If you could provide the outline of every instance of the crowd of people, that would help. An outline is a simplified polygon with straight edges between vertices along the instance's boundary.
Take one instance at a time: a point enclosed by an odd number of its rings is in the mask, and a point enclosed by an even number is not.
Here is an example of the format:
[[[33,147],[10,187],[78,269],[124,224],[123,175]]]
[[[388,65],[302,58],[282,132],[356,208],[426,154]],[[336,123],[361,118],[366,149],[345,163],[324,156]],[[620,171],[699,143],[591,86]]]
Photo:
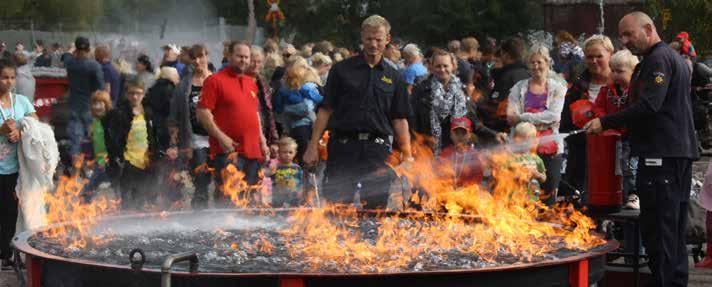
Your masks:
[[[176,170],[187,171],[196,189],[190,203],[194,209],[207,208],[211,181],[220,189],[229,164],[243,173],[246,184],[261,188],[247,199],[253,204],[283,207],[304,205],[315,190],[329,202],[355,204],[367,208],[389,208],[389,193],[396,175],[387,163],[394,152],[405,165],[424,155],[412,152],[411,140],[424,135],[431,155],[453,166],[455,186],[486,185],[493,180],[482,151],[508,142],[516,162],[527,167],[532,200],[551,205],[566,196],[585,196],[587,178],[586,136],[561,137],[557,135],[584,129],[593,134],[605,129],[616,129],[622,136],[625,207],[642,210],[641,217],[652,209],[641,208],[639,198],[650,197],[653,188],[644,184],[655,176],[663,178],[669,174],[652,168],[661,158],[675,166],[674,180],[683,188],[689,179],[687,165],[698,156],[689,93],[696,55],[686,33],[669,47],[661,41],[647,15],[635,12],[622,20],[619,26],[622,49],[616,50],[613,41],[605,35],[593,35],[581,43],[566,31],[557,32],[552,49],[541,43],[526,43],[520,36],[498,40],[470,37],[445,43],[447,48],[424,48],[392,38],[389,21],[377,15],[368,17],[361,25],[361,47],[357,50],[340,49],[327,41],[304,43],[298,51],[293,44],[268,39],[261,47],[238,41],[224,43],[224,51],[210,51],[204,44],[163,46],[164,55],[157,65],[146,55],[137,55],[133,73],[127,73],[106,44],[91,45],[88,39],[80,36],[65,54],[57,44],[46,50],[39,41],[33,53],[0,51],[0,95],[2,111],[0,174],[0,196],[10,202],[16,175],[17,122],[35,113],[25,102],[35,94],[20,83],[25,65],[65,67],[69,81],[68,104],[72,109],[67,127],[69,157],[75,163],[91,159],[93,163],[85,193],[88,202],[99,185],[110,183],[120,196],[123,210],[139,210],[159,203],[171,206],[184,199],[174,192]],[[675,235],[664,235],[648,230],[657,220],[649,219],[642,228],[658,282],[684,282],[682,262],[659,259],[664,256],[681,257],[665,251],[683,252]],[[4,267],[10,254],[7,248],[17,214],[16,208],[3,208],[1,253]],[[215,206],[230,206],[230,198],[222,192],[214,193]],[[209,62],[208,54],[221,52],[224,60],[217,65]],[[674,210],[684,210],[685,195],[679,196]],[[672,274],[671,263],[682,271]],[[680,214],[669,215],[680,224]],[[651,244],[663,236],[661,245]],[[676,96],[686,92],[685,101]],[[641,126],[640,119],[651,120]]]

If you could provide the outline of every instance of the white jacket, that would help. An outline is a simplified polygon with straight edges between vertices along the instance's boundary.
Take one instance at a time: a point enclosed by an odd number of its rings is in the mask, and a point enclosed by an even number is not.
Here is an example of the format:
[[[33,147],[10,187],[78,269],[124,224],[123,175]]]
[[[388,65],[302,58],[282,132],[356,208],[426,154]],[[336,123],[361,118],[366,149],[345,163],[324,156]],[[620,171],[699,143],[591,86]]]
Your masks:
[[[21,140],[18,146],[19,179],[16,191],[19,200],[20,214],[18,218],[17,231],[20,232],[26,229],[35,229],[46,224],[44,196],[45,192],[49,191],[54,187],[53,178],[59,159],[59,152],[52,128],[47,124],[43,123],[32,117],[25,117],[21,122]]]
[[[525,122],[529,122],[535,125],[539,129],[552,129],[554,135],[559,134],[559,129],[562,111],[564,105],[567,88],[555,78],[551,77],[547,79],[547,91],[546,110],[538,113],[529,113],[524,110],[526,94],[529,88],[530,79],[521,80],[512,87],[508,98],[507,115],[518,115],[521,121]],[[563,138],[555,138],[558,149],[558,155],[564,152]]]

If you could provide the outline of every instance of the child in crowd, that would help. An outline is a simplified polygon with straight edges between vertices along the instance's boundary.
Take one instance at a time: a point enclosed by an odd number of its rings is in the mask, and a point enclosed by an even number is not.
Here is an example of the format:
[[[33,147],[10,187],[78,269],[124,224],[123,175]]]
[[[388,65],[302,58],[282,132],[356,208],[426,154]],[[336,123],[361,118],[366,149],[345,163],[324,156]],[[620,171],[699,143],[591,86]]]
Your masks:
[[[628,95],[629,86],[635,66],[639,63],[638,59],[629,50],[621,50],[614,54],[611,58],[609,63],[611,71],[612,84],[603,87],[599,95],[606,95],[597,97],[593,111],[597,119],[609,114],[615,113],[627,107],[630,102]],[[627,139],[625,129],[618,130],[622,135],[622,148],[621,165],[623,173],[623,189],[624,197],[628,198],[626,208],[639,209],[639,201],[637,195],[633,194],[635,186],[635,176],[637,165],[637,159],[630,156],[630,143]]]
[[[287,131],[287,134],[295,140],[299,147],[297,151],[297,160],[301,159],[304,152],[311,137],[312,125],[316,118],[315,109],[316,105],[322,102],[323,98],[318,89],[318,85],[320,81],[319,77],[315,70],[306,64],[296,60],[292,65],[287,68],[285,79],[285,85],[278,92],[274,102],[274,110],[279,115],[279,120]]]
[[[289,137],[282,137],[278,143],[279,148],[277,157],[278,163],[272,167],[268,174],[271,178],[273,184],[272,189],[272,207],[292,207],[301,205],[303,197],[303,172],[300,166],[293,162],[297,152],[297,142],[293,139]]]
[[[156,131],[153,119],[153,113],[150,107],[144,103],[145,89],[141,81],[129,81],[126,85],[125,91],[126,97],[120,101],[117,108],[112,110],[103,120],[107,150],[109,158],[109,165],[114,176],[118,178],[122,209],[131,209],[142,210],[146,204],[154,204],[157,192],[153,189],[151,183],[155,183],[152,164],[158,159],[159,153]]]
[[[537,129],[533,124],[526,122],[521,122],[514,127],[512,136],[513,146],[512,151],[514,155],[513,162],[529,172],[526,179],[529,183],[529,189],[530,195],[533,201],[540,200],[541,186],[546,180],[546,169],[543,160],[537,154],[538,141],[537,136]],[[542,202],[547,199],[541,198]]]
[[[265,206],[272,206],[272,194],[273,182],[271,176],[273,172],[271,170],[275,170],[279,163],[278,157],[279,151],[279,145],[275,143],[270,146],[270,157],[264,165],[263,168],[261,186],[260,195],[261,199],[260,203]]]
[[[93,196],[98,188],[102,183],[106,183],[110,180],[106,172],[108,156],[105,140],[105,133],[102,121],[105,116],[112,108],[112,101],[109,93],[103,90],[99,90],[94,93],[90,99],[92,120],[90,132],[90,138],[92,142],[92,153],[91,164],[94,167],[90,170],[89,183],[87,187],[84,191],[84,200],[89,201]]]
[[[451,127],[450,134],[453,144],[443,149],[440,155],[441,163],[446,164],[449,168],[444,169],[452,172],[453,184],[454,188],[461,188],[481,184],[483,177],[483,168],[479,154],[475,148],[474,141],[474,136],[472,132],[472,121],[466,117],[459,117],[451,120]]]

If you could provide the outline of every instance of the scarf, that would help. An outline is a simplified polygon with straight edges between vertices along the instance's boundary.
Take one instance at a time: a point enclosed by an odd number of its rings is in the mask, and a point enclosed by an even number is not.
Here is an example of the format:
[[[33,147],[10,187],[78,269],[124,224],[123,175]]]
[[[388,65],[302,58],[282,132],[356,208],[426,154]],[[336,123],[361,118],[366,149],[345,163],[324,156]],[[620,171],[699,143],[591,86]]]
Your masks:
[[[451,76],[446,89],[444,85],[433,76],[430,81],[432,93],[432,107],[430,114],[431,133],[433,140],[433,151],[435,156],[439,156],[442,146],[442,121],[449,117],[453,118],[465,116],[467,112],[466,103],[466,97],[460,80],[455,76]]]

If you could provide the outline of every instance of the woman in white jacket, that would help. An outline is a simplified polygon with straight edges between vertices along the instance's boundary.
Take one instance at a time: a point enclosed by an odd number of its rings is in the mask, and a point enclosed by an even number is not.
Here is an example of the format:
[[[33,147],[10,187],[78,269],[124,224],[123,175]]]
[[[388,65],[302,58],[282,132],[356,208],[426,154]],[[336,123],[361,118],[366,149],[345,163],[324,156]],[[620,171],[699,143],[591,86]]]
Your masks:
[[[25,96],[13,93],[17,73],[16,66],[11,62],[2,58],[0,62],[0,257],[3,269],[10,268],[12,264],[10,260],[12,253],[10,242],[15,232],[18,213],[18,202],[15,192],[18,176],[19,167],[17,150],[20,139],[20,124],[23,118],[27,116],[36,117],[33,105]]]
[[[539,136],[555,135],[541,140],[537,149],[537,154],[543,159],[546,169],[546,176],[547,180],[542,186],[544,193],[541,197],[542,201],[549,205],[555,202],[561,175],[560,171],[562,163],[563,141],[556,136],[559,132],[559,127],[566,91],[564,83],[551,69],[551,60],[547,47],[536,45],[531,49],[528,59],[528,66],[531,77],[515,84],[510,91],[508,102],[507,114],[509,125],[513,126],[520,122],[528,122],[534,124],[537,128]]]

